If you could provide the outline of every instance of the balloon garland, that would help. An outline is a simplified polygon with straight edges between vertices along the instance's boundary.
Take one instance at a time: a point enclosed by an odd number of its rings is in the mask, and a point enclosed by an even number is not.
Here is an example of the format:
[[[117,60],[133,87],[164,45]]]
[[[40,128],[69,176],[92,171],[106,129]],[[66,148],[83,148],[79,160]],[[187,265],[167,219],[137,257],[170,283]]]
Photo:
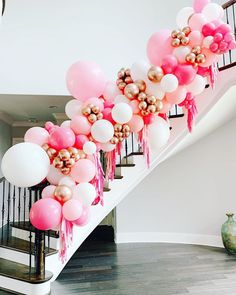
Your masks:
[[[230,26],[222,21],[223,13],[222,7],[207,0],[195,0],[193,6],[184,8],[177,14],[177,23],[178,29],[173,31],[161,30],[153,34],[147,43],[147,55],[150,63],[143,61],[134,63],[130,69],[124,68],[120,69],[115,82],[107,81],[100,67],[94,62],[82,61],[76,62],[69,68],[66,79],[68,90],[75,99],[68,102],[65,108],[65,112],[70,120],[63,122],[61,126],[56,126],[51,122],[47,122],[44,128],[38,127],[30,128],[25,135],[25,142],[11,147],[4,156],[2,162],[2,171],[5,177],[15,185],[23,187],[36,185],[46,179],[50,184],[42,190],[42,199],[34,203],[30,211],[30,221],[37,228],[41,230],[57,229],[60,233],[61,244],[60,255],[62,261],[66,261],[66,251],[73,237],[73,226],[84,226],[89,222],[90,205],[103,204],[103,188],[105,179],[113,181],[116,162],[116,156],[120,154],[123,140],[129,137],[131,132],[136,133],[148,166],[150,165],[150,149],[158,149],[166,145],[169,139],[170,133],[168,114],[173,105],[179,105],[188,111],[187,124],[190,132],[197,112],[196,96],[203,92],[208,81],[213,87],[216,81],[217,69],[216,65],[219,56],[231,50],[236,48],[236,43]],[[107,162],[106,171],[103,171],[100,161],[100,151],[104,151]]]

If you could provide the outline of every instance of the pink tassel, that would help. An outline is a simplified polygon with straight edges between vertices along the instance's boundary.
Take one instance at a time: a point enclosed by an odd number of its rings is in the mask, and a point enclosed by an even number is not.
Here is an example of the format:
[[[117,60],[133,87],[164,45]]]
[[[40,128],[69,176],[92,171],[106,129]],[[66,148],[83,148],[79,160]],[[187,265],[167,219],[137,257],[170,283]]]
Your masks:
[[[148,169],[150,166],[150,149],[148,139],[148,125],[145,124],[143,128],[139,133],[138,136],[138,140],[141,146],[145,159]]]
[[[197,109],[196,105],[195,98],[192,94],[193,93],[187,93],[185,100],[180,104],[179,105],[179,106],[184,107],[188,110],[187,122],[188,126],[189,132],[192,132],[192,130],[195,118],[198,112]]]
[[[106,169],[105,177],[108,181],[109,180],[113,181],[114,179],[116,164],[116,151],[115,149],[113,150],[105,153],[106,163],[107,164]]]
[[[213,63],[210,67],[210,81],[212,89],[216,88],[215,87],[215,84],[217,79],[218,71],[217,63]]]
[[[67,220],[63,217],[60,228],[60,244],[59,257],[63,264],[66,262],[67,258],[67,250],[73,241],[73,223]]]
[[[100,202],[103,207],[104,202],[103,201],[103,191],[105,178],[104,177],[104,173],[100,160],[100,156],[98,152],[97,151],[94,155],[94,161],[96,169],[96,173],[93,181],[91,182],[95,187],[97,193],[97,197],[92,204],[93,205],[95,205],[99,203]]]

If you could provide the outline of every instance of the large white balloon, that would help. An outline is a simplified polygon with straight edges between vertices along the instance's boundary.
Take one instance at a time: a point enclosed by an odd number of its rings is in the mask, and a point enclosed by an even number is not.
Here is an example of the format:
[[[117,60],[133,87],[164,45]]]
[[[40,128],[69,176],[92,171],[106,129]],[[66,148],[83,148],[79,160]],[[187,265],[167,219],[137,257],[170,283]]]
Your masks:
[[[83,202],[82,203],[85,205],[90,206],[95,199],[97,195],[95,188],[92,184],[88,183],[79,183],[73,190],[73,198]]]
[[[173,52],[173,53],[176,57],[180,63],[185,63],[186,61],[186,56],[191,52],[191,48],[188,46],[182,46],[175,48]]]
[[[84,143],[83,148],[84,153],[88,155],[91,155],[95,153],[97,148],[95,143],[91,141],[88,141]]]
[[[71,120],[65,120],[67,121],[63,121],[60,126],[61,127],[63,127],[70,128],[71,122]]]
[[[146,93],[150,95],[153,95],[158,99],[162,100],[164,98],[165,94],[166,93],[162,91],[160,83],[154,83],[150,81],[146,83]]]
[[[1,167],[2,172],[6,179],[11,183],[17,186],[22,187],[30,187],[39,184],[47,175],[49,171],[50,163],[49,157],[45,151],[39,145],[32,143],[24,142],[26,143],[20,143],[13,146],[7,151],[3,157]]]
[[[162,118],[157,116],[152,124],[151,123],[148,127],[149,141],[151,149],[158,149],[166,145],[168,141],[170,136],[170,132],[169,125],[166,120],[165,120]]]
[[[107,120],[102,119],[97,121],[92,125],[91,130],[92,137],[97,141],[101,143],[105,143],[112,139],[112,138],[114,134],[114,129],[112,124]]]
[[[188,21],[190,17],[194,12],[194,9],[191,7],[186,7],[182,9],[178,12],[176,19],[176,22],[179,29],[181,29],[187,26],[188,26]]]
[[[214,37],[212,36],[208,36],[203,39],[203,43],[202,46],[206,48],[210,48],[210,46],[214,41]]]
[[[193,94],[194,95],[198,95],[204,91],[206,84],[205,78],[200,75],[196,75],[195,79],[190,84],[186,85],[187,90]]]
[[[206,18],[209,22],[222,18],[224,14],[224,10],[223,10],[222,6],[219,5],[215,3],[209,3],[203,8],[202,12]]]
[[[147,73],[151,66],[149,63],[143,60],[136,62],[131,66],[131,76],[134,81],[137,80],[141,80],[139,79],[146,81],[148,79],[147,74]]]
[[[163,92],[167,92],[170,93],[175,91],[178,87],[178,80],[176,76],[172,74],[168,74],[164,76],[161,81],[161,88]]]
[[[109,152],[115,149],[116,147],[116,145],[114,144],[112,144],[109,142],[105,143],[100,143],[100,148],[105,152]]]
[[[68,118],[72,119],[75,115],[82,115],[81,110],[82,110],[82,106],[81,102],[75,99],[72,99],[74,100],[70,100],[66,105],[65,108],[65,112],[68,117]]]
[[[125,103],[122,102],[115,105],[112,110],[112,117],[115,122],[122,124],[124,124],[130,121],[132,117],[133,113],[132,108],[126,103]]]
[[[108,82],[107,83],[103,93],[103,96],[105,100],[111,101],[113,102],[116,96],[121,94],[121,92],[117,86],[116,83],[110,81]]]

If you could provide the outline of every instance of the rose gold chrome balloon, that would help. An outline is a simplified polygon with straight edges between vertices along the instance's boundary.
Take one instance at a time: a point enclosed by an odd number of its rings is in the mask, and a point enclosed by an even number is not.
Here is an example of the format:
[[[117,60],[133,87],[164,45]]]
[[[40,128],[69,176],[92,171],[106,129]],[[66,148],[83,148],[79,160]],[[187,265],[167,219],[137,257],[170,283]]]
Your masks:
[[[60,185],[58,186],[57,186],[54,192],[54,195],[55,199],[59,201],[60,202],[64,203],[71,199],[72,197],[72,192],[71,188],[65,185]]]

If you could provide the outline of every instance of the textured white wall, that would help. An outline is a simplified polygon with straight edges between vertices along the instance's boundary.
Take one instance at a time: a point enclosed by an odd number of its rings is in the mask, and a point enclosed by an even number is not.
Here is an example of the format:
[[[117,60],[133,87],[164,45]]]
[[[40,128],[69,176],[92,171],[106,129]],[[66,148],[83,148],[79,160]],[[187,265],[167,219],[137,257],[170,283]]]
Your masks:
[[[117,230],[117,239],[122,242],[129,241],[161,240],[166,238],[171,241],[192,241],[199,237],[199,242],[205,240],[204,236],[209,236],[214,238],[220,235],[220,229],[222,224],[226,219],[225,214],[228,210],[236,213],[236,195],[235,191],[236,163],[236,140],[235,136],[236,124],[236,119],[233,120],[199,141],[160,165],[141,183],[134,190],[117,208],[116,212],[117,222],[116,226]],[[218,244],[219,240],[212,241],[206,238],[207,243]]]
[[[0,167],[1,165],[1,160],[3,156],[7,149],[11,146],[12,134],[11,126],[4,122],[0,120]],[[0,178],[2,177],[2,173],[0,168]]]

